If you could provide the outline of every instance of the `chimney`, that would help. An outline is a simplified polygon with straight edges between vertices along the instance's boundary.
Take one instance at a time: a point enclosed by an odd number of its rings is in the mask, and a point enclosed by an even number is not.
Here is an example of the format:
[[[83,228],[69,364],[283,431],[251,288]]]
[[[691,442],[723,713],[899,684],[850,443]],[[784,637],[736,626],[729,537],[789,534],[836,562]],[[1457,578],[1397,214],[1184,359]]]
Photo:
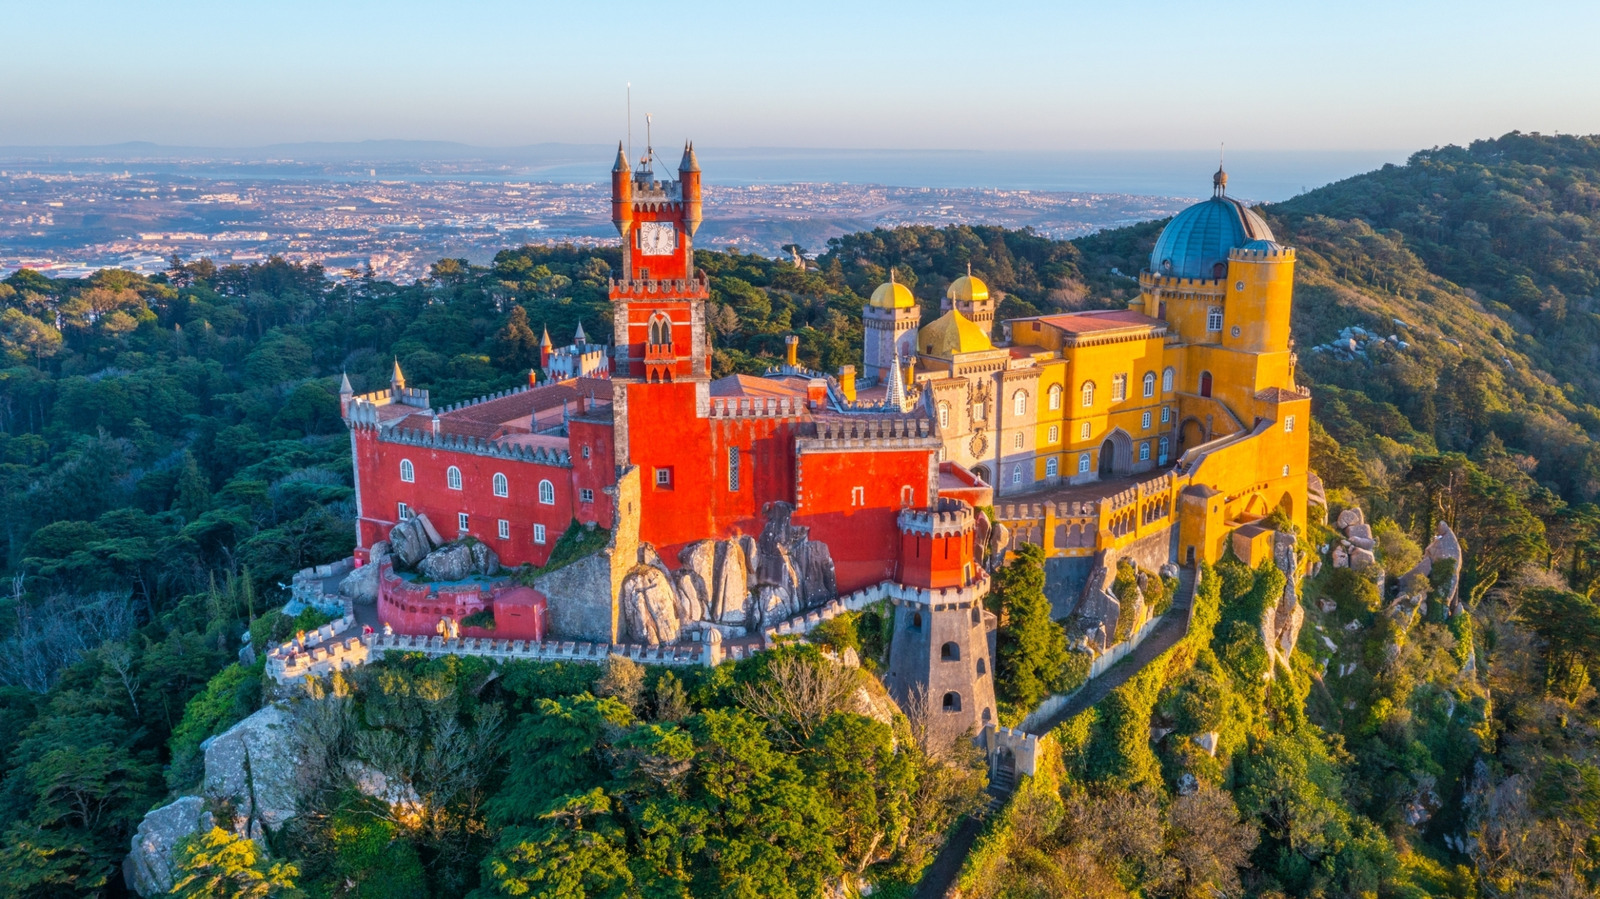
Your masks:
[[[841,392],[847,402],[856,402],[856,371],[854,365],[845,365],[840,369],[839,380]]]
[[[798,350],[799,340],[798,336],[792,334],[785,337],[786,357],[786,365],[792,368],[798,367]]]
[[[537,386],[537,370],[530,368],[527,374],[527,386],[530,388]]]

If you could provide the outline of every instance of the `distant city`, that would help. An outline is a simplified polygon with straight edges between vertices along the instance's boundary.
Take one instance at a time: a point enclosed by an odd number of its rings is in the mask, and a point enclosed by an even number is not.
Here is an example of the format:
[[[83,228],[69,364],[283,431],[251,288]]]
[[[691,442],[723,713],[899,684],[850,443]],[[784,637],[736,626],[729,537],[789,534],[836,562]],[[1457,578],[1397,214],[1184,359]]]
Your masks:
[[[26,266],[52,277],[82,277],[107,266],[152,273],[167,269],[174,254],[187,261],[207,257],[219,265],[255,263],[275,255],[299,263],[320,263],[333,278],[371,275],[402,283],[426,276],[432,263],[448,256],[484,265],[501,249],[527,244],[594,243],[614,240],[604,179],[615,148],[547,144],[491,156],[475,147],[397,144],[307,145],[252,151],[206,151],[133,145],[85,150],[0,148],[0,275]],[[710,183],[706,190],[706,223],[697,244],[777,256],[790,244],[820,254],[831,237],[872,228],[911,225],[987,224],[1024,228],[1058,240],[1174,214],[1210,185],[1205,160],[1177,153],[1140,159],[1002,154],[725,150],[735,183]],[[1280,157],[1260,162],[1258,185],[1275,198],[1292,194],[1298,181],[1321,182],[1371,165],[1378,156]],[[676,167],[676,153],[661,152],[663,174]],[[783,183],[773,177],[786,172],[809,183]],[[1187,195],[1157,195],[1180,184]],[[1107,184],[1127,184],[1123,190],[1098,190]]]

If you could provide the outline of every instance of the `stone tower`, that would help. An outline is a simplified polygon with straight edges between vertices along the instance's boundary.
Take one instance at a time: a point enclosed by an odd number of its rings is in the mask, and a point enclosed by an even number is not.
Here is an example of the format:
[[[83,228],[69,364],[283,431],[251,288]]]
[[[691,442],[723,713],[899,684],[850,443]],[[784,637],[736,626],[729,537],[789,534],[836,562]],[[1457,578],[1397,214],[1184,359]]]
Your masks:
[[[897,581],[908,589],[894,601],[894,627],[885,682],[891,694],[914,722],[923,728],[930,745],[945,745],[970,732],[975,734],[986,725],[997,723],[993,679],[995,616],[984,609],[982,601],[990,586],[985,573],[973,560],[975,524],[973,508],[960,500],[940,499],[934,509],[906,509],[897,518],[901,547]]]
[[[970,263],[967,274],[954,280],[947,290],[941,305],[941,312],[945,313],[954,310],[981,327],[985,335],[992,335],[995,312],[995,303],[985,282],[972,274]]]
[[[888,375],[895,370],[895,358],[916,359],[916,331],[920,324],[920,308],[912,292],[905,285],[894,282],[892,270],[890,281],[877,288],[863,311],[863,376],[876,384],[887,384]]]

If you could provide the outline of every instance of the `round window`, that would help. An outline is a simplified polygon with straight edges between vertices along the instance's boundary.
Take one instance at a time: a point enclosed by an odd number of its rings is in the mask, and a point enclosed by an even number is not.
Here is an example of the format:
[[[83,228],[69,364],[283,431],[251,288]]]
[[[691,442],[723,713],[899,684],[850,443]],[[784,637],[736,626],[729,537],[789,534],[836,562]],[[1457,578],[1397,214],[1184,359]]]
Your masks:
[[[1242,292],[1245,288],[1245,283],[1242,279],[1236,282],[1235,287],[1236,291]]]
[[[1241,334],[1241,327],[1236,325],[1231,328],[1231,335],[1237,339]]]

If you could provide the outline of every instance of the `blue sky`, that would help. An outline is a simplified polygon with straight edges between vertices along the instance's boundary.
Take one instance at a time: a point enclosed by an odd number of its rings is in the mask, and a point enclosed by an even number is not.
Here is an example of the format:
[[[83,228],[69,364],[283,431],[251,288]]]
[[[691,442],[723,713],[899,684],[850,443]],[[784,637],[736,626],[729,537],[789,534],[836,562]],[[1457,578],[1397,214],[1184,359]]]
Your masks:
[[[1600,3],[1590,2],[1096,3],[834,3],[562,2],[283,0],[276,2],[0,2],[9,37],[0,59],[0,145],[93,144],[138,140],[205,146],[243,146],[308,140],[435,139],[486,145],[613,141],[624,132],[624,83],[632,82],[636,120],[654,112],[662,147],[692,135],[701,145],[1001,150],[1238,148],[1259,150],[1413,148],[1521,131],[1600,133]]]

